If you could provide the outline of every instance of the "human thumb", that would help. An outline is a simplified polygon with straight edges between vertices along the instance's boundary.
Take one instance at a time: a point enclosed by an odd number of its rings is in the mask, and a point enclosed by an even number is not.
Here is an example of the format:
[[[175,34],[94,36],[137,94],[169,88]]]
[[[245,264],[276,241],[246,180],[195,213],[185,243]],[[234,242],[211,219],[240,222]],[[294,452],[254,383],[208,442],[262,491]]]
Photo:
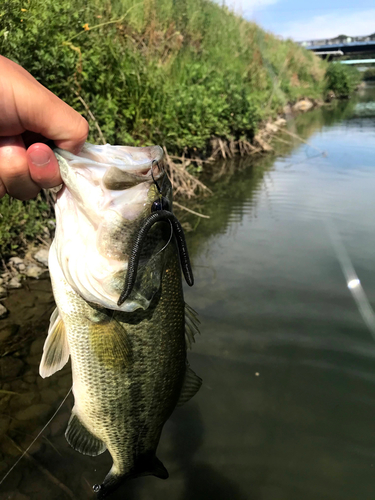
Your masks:
[[[45,143],[35,143],[28,148],[27,153],[27,158],[31,179],[42,188],[49,188],[54,187],[62,183],[57,160],[52,150]]]

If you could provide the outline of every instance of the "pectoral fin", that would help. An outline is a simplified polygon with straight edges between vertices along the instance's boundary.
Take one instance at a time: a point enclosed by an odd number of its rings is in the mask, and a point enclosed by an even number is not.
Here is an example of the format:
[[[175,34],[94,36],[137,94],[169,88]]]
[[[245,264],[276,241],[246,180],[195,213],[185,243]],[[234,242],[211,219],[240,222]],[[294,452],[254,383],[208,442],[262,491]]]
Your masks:
[[[198,315],[195,310],[185,303],[185,336],[186,344],[187,348],[191,348],[193,343],[195,343],[195,335],[200,333],[199,328],[199,322]]]
[[[202,384],[202,379],[196,375],[194,371],[187,365],[185,376],[181,392],[180,397],[178,401],[177,406],[181,406],[188,401],[197,393],[200,388]]]
[[[56,308],[51,316],[49,332],[43,348],[43,354],[40,366],[39,372],[42,378],[45,378],[50,376],[62,368],[67,362],[69,358],[69,347],[64,324]]]
[[[79,419],[73,407],[72,412],[65,435],[67,441],[75,450],[85,455],[96,456],[102,454],[106,449],[106,445],[99,439],[92,434],[83,424]]]
[[[128,334],[123,326],[112,317],[109,321],[93,324],[90,328],[90,340],[93,347],[93,352],[95,352],[100,363],[101,363],[108,367],[114,367],[129,366],[133,360],[131,342]]]

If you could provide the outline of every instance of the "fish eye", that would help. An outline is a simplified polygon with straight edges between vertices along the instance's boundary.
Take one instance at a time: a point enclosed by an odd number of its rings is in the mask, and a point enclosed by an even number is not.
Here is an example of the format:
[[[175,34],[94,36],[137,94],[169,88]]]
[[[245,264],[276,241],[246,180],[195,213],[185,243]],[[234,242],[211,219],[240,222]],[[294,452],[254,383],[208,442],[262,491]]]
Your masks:
[[[162,197],[157,200],[154,201],[151,207],[151,212],[155,212],[161,210],[171,211],[170,210],[170,206],[169,201],[164,197]]]

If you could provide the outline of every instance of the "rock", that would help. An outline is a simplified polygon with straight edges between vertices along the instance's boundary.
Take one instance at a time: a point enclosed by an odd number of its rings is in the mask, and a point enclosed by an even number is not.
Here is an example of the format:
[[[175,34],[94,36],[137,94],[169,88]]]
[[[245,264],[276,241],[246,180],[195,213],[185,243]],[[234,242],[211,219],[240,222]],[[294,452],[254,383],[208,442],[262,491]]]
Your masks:
[[[314,105],[314,104],[312,101],[307,99],[303,99],[294,104],[293,109],[293,111],[301,112],[305,112],[311,109]]]
[[[23,378],[24,382],[25,382],[29,384],[35,384],[36,380],[36,374],[31,370],[30,370],[24,374]]]
[[[31,345],[30,350],[30,354],[33,355],[37,355],[41,356],[43,349],[44,344],[45,342],[45,338],[43,337],[38,337]]]
[[[20,282],[20,276],[14,276],[9,282],[7,286],[10,289],[17,289],[22,287],[22,285]]]
[[[4,287],[0,285],[0,298],[3,298],[7,296],[7,291]]]
[[[19,271],[22,272],[26,269],[26,267],[24,263],[23,263],[19,265],[18,268]]]
[[[8,313],[8,311],[0,302],[0,319],[2,319],[6,317]]]
[[[44,271],[42,268],[36,265],[33,264],[26,267],[25,273],[27,277],[38,279],[40,276]]]
[[[9,404],[9,407],[13,412],[22,409],[20,408],[30,407],[33,403],[34,405],[40,401],[40,397],[38,393],[29,391],[24,393],[17,395],[12,396],[12,398]]]
[[[0,284],[1,286],[4,282],[4,279],[2,278],[0,278]]]
[[[7,432],[10,421],[10,417],[3,415],[1,416],[0,417],[0,438],[4,436]]]
[[[12,324],[14,325],[7,325],[3,328],[0,329],[0,342],[17,333],[19,329],[19,325]]]
[[[5,356],[0,359],[0,369],[1,379],[13,379],[17,377],[20,373],[24,365],[24,364],[20,359],[10,356]]]
[[[28,407],[16,413],[15,418],[18,420],[22,421],[34,419],[41,419],[47,417],[51,411],[51,406],[47,404],[41,403],[40,404],[36,404]]]
[[[39,365],[41,357],[40,353],[35,355],[29,356],[26,359],[26,361],[29,365],[34,366],[35,366]]]
[[[51,425],[51,435],[53,436],[60,435],[64,433],[67,426],[69,420],[69,416],[65,413],[56,416]]]
[[[42,402],[48,404],[52,404],[61,399],[61,398],[58,393],[54,390],[50,388],[47,388],[40,392]]]
[[[33,256],[35,260],[42,264],[46,267],[48,267],[48,260],[49,250],[45,249],[46,248],[41,248]]]
[[[20,453],[18,449],[14,446],[10,440],[6,439],[5,438],[2,442],[2,451],[5,455],[6,456],[15,457],[19,456]]]
[[[13,257],[9,259],[9,263],[10,261],[13,265],[18,266],[21,264],[23,264],[23,259],[22,259],[18,257]]]

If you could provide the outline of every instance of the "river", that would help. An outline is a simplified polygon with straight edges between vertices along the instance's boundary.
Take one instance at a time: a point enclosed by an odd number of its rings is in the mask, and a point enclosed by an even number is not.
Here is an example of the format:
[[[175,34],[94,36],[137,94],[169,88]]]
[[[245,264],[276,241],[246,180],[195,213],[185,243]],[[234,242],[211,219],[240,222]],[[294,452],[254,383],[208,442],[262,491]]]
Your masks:
[[[261,158],[220,162],[210,186],[215,193],[194,207],[211,218],[183,217],[193,261],[196,285],[186,291],[186,301],[199,312],[202,333],[189,355],[191,366],[203,379],[203,387],[194,399],[174,412],[164,429],[157,454],[171,474],[166,482],[149,476],[131,482],[110,498],[133,500],[373,500],[375,487],[375,318],[372,308],[375,302],[375,88],[367,88],[351,100],[318,109],[292,120],[274,142],[275,154]],[[53,302],[48,280],[30,282],[26,289],[13,291],[6,303],[12,314],[0,323],[0,342],[7,346],[8,355],[0,359],[2,390],[18,392],[22,396],[0,393],[0,480],[50,417],[69,390],[71,382],[69,366],[46,381],[38,377],[38,363]],[[83,456],[68,447],[63,435],[72,405],[71,395],[29,452],[0,485],[0,499],[27,500],[79,498],[93,498],[91,486],[102,479],[112,463],[108,453],[96,458]]]

